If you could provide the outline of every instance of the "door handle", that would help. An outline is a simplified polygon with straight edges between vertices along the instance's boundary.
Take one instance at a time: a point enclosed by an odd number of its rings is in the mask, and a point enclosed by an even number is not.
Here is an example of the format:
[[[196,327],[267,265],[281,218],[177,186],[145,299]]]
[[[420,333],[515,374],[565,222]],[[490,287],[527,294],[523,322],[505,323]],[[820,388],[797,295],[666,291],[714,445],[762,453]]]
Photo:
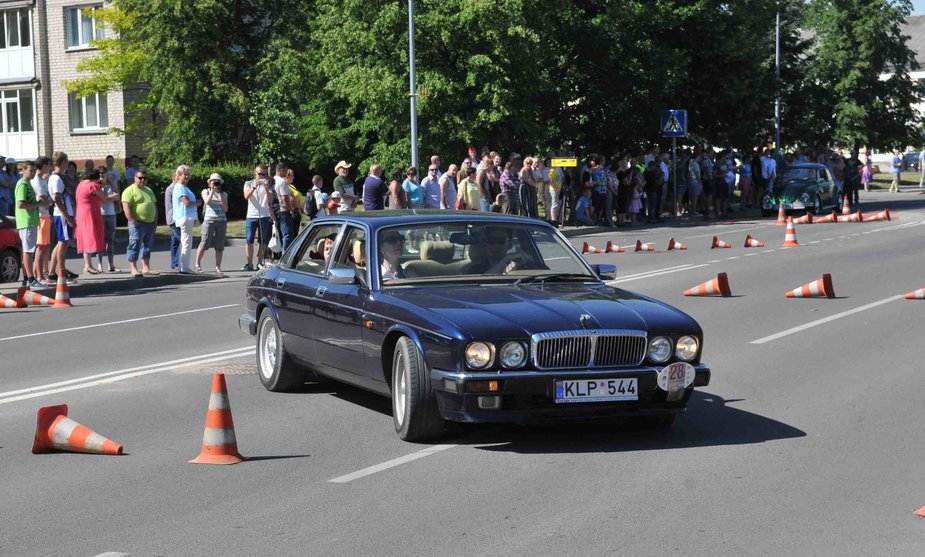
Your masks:
[[[277,288],[281,289],[284,288],[286,282],[285,278],[278,278],[275,283]]]
[[[328,289],[324,286],[318,286],[315,293],[317,297],[323,297],[327,290]]]

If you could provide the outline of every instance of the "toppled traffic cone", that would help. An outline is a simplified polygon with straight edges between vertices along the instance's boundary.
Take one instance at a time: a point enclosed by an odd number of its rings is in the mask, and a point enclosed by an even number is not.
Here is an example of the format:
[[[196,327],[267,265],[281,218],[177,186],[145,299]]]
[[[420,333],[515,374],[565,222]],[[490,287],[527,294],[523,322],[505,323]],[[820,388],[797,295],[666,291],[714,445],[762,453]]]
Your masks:
[[[822,278],[797,288],[785,294],[787,298],[800,298],[819,297],[834,298],[835,295],[832,283],[831,275],[826,273]]]
[[[837,219],[838,216],[834,209],[832,213],[823,217],[818,217],[814,219],[814,224],[825,223],[833,223],[838,222]]]
[[[776,224],[780,226],[785,225],[787,221],[787,217],[783,202],[779,203],[779,211],[778,218]]]
[[[785,239],[783,247],[800,247],[796,239],[795,230],[793,219],[788,217],[787,222],[787,227],[785,235]]]
[[[749,233],[745,240],[744,247],[748,248],[749,247],[764,247],[764,243],[758,240],[753,238]]]
[[[843,203],[841,213],[842,215],[846,215],[851,214],[851,210],[849,202],[848,195],[844,195],[843,198]]]
[[[720,248],[731,248],[732,244],[726,242],[718,239],[715,235],[712,240],[711,249]]]
[[[714,296],[718,295],[723,297],[727,297],[731,296],[731,292],[726,273],[721,272],[715,278],[705,282],[693,288],[684,291],[684,296]]]
[[[813,224],[813,218],[811,213],[808,212],[793,221],[796,224]]]
[[[862,216],[863,222],[884,221],[890,221],[891,219],[890,213],[888,209],[879,212],[872,215]]]
[[[58,276],[56,287],[56,293],[53,305],[54,308],[69,308],[74,306],[71,303],[67,284],[67,280],[63,273]]]
[[[635,248],[635,252],[644,251],[655,251],[654,245],[649,244],[641,242],[641,240],[637,240]]]
[[[39,408],[37,416],[37,423],[32,453],[37,454],[59,451],[93,454],[123,455],[123,446],[99,434],[67,417],[68,405],[57,405]]]
[[[54,299],[48,297],[43,295],[34,293],[27,287],[20,287],[17,292],[17,302],[20,308],[39,305],[50,306],[54,305]]]
[[[582,249],[582,254],[589,253],[597,254],[604,253],[600,248],[593,247],[584,241]]]
[[[905,294],[905,299],[925,299],[925,287]]]
[[[624,253],[626,248],[616,245],[614,245],[612,241],[608,241],[603,252],[608,253]]]
[[[856,213],[838,216],[836,220],[841,223],[846,222],[863,222],[863,217],[860,210],[856,212]]]
[[[0,308],[19,308],[21,307],[18,300],[7,297],[0,294]]]
[[[241,462],[245,459],[239,454],[237,446],[229,400],[224,375],[216,372],[213,376],[211,392],[202,447],[198,457],[188,462],[198,464],[210,464],[229,465]]]
[[[925,517],[925,506],[922,507],[912,513],[914,514],[921,517]]]
[[[675,250],[686,250],[688,249],[686,245],[682,243],[678,242],[672,237],[669,241],[668,246],[668,251]]]

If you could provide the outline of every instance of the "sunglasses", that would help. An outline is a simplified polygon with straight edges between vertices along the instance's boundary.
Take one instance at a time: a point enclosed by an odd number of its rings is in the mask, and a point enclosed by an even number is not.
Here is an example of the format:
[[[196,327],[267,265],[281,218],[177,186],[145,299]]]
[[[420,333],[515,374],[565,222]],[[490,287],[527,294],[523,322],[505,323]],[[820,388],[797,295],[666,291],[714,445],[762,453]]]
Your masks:
[[[256,175],[259,176],[267,176],[267,173],[263,172],[257,172]]]
[[[495,245],[503,245],[508,241],[506,237],[489,237],[484,240],[484,244]]]
[[[140,176],[136,175],[136,179],[140,181],[146,181],[147,179],[147,177],[145,176]]]
[[[434,172],[438,169],[434,168],[430,168],[429,170],[430,172]]]

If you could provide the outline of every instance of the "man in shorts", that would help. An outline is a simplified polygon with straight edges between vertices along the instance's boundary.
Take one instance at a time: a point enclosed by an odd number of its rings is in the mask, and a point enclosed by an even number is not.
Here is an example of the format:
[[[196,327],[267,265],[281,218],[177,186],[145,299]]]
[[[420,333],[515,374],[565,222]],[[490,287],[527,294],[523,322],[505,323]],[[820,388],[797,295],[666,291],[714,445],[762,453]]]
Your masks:
[[[257,269],[263,269],[263,263],[271,233],[271,227],[275,225],[275,217],[270,208],[274,195],[272,185],[268,175],[268,170],[265,165],[261,164],[255,168],[255,179],[245,182],[243,189],[244,198],[247,202],[245,233],[245,251],[246,263],[241,271],[254,271],[253,261],[254,255],[254,241],[258,239],[257,262]]]
[[[66,269],[65,265],[69,241],[73,239],[75,226],[73,201],[67,193],[64,181],[62,177],[67,169],[68,163],[68,157],[66,153],[60,152],[55,152],[52,157],[52,163],[55,171],[49,176],[48,182],[49,192],[54,202],[53,219],[57,242],[53,252],[49,280],[57,281],[57,270],[70,282],[77,278],[76,274]]]
[[[36,280],[46,285],[51,285],[47,278],[51,243],[52,217],[47,207],[52,203],[48,187],[48,181],[52,168],[51,158],[42,156],[35,160],[35,174],[32,179],[31,184],[37,200],[42,205],[39,209],[39,221],[35,255],[33,265],[33,270]]]
[[[22,264],[24,277],[23,285],[32,288],[43,288],[46,287],[37,281],[33,272],[33,255],[36,250],[39,220],[39,209],[46,206],[47,202],[37,200],[34,191],[30,182],[35,172],[35,163],[30,161],[23,164],[21,179],[16,184],[14,193],[16,226],[19,233],[22,246]]]

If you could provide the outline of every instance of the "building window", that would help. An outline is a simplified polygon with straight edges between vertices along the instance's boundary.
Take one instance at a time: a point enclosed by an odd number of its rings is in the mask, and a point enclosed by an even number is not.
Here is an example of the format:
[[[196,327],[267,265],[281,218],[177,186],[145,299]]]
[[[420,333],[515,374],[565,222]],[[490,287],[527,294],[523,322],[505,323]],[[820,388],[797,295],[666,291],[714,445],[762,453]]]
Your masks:
[[[0,12],[0,49],[13,48],[27,48],[31,46],[31,20],[28,8],[27,9],[11,10]]]
[[[33,101],[32,90],[28,89],[2,91],[0,98],[0,106],[2,106],[2,113],[0,113],[0,120],[2,120],[2,133],[35,132],[35,118],[33,110]]]
[[[80,99],[73,94],[69,94],[69,109],[70,127],[72,131],[96,131],[108,129],[109,125],[108,120],[108,113],[107,98],[105,94],[94,94]]]
[[[81,7],[67,8],[66,13],[67,47],[70,48],[89,47],[92,40],[104,38],[104,28],[102,22],[97,21],[94,15],[95,9],[101,6],[85,6]]]

